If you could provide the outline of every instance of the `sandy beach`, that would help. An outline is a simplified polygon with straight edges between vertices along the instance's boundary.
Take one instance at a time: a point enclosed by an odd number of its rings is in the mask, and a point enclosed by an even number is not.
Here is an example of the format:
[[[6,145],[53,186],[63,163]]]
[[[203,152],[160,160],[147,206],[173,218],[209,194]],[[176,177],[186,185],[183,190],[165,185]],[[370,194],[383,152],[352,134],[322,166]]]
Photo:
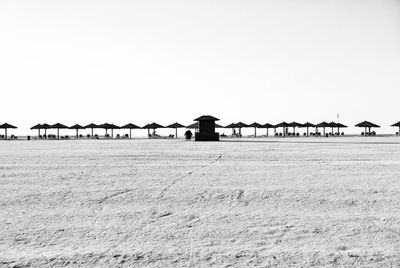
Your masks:
[[[227,139],[215,143],[187,142],[183,140],[118,140],[28,141],[0,142],[0,267],[62,267],[66,266],[127,267],[171,267],[318,266],[365,265],[373,267],[400,266],[400,137],[346,137],[345,138]]]

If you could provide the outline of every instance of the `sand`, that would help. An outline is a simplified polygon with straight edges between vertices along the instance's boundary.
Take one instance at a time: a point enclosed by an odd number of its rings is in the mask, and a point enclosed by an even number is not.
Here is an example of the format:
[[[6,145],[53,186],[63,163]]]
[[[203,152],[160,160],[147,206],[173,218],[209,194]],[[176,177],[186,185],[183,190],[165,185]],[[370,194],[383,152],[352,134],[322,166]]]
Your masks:
[[[400,266],[400,138],[371,138],[270,138],[227,140],[216,143],[199,143],[180,140],[148,140],[4,141],[0,142],[0,267],[62,267],[66,266],[127,267],[171,267],[318,266],[365,265],[375,267]]]

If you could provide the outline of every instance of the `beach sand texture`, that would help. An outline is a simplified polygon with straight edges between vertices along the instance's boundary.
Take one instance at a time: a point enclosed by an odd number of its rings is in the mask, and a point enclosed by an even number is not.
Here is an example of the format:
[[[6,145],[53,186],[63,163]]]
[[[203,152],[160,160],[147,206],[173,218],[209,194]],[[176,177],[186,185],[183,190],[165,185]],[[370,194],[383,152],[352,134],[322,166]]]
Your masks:
[[[0,266],[37,267],[91,266],[102,267],[208,267],[345,265],[400,266],[400,138],[360,138],[249,139],[224,141],[215,143],[186,142],[182,140],[122,140],[32,141],[0,142]]]

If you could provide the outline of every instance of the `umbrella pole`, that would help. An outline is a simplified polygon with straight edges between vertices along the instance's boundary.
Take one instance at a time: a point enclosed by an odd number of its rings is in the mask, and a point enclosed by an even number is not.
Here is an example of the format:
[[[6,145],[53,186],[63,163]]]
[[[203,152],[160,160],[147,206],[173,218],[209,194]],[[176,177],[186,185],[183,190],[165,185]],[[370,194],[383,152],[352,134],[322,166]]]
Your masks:
[[[326,130],[325,132],[325,127],[323,127],[323,132],[325,138]]]
[[[45,129],[45,139],[47,139],[47,129]]]
[[[177,140],[177,128],[175,128],[176,132],[175,130],[176,134],[175,137]]]
[[[130,130],[130,140],[131,138],[131,128]]]
[[[255,134],[255,138],[257,136],[256,127],[254,127]]]
[[[91,134],[92,140],[94,138],[93,135],[93,128],[91,128]]]
[[[40,129],[38,129],[38,139],[40,136]]]
[[[269,137],[269,128],[267,128],[267,137]]]
[[[111,130],[111,138],[113,138],[113,127]]]
[[[150,138],[150,128],[148,128],[148,138]]]
[[[5,140],[7,140],[7,128],[5,128]]]
[[[57,139],[59,139],[59,128],[57,128]]]
[[[309,127],[307,127],[307,138],[309,135]]]

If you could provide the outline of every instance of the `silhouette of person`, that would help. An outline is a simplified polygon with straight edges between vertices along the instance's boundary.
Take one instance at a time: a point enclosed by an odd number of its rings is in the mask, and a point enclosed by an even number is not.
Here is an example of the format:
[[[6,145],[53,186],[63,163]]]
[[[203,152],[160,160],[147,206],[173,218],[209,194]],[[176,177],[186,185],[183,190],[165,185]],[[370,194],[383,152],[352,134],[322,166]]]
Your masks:
[[[188,129],[185,133],[185,136],[186,140],[191,140],[191,139],[193,135],[191,131],[189,130]]]

